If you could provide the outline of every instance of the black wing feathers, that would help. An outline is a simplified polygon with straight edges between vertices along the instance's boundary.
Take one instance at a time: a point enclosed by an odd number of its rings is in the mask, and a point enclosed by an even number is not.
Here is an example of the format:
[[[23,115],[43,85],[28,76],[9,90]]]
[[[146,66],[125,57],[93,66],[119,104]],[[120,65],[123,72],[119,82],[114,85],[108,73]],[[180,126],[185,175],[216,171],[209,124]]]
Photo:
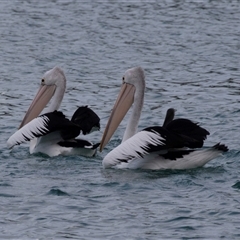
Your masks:
[[[195,150],[179,150],[175,151],[170,151],[165,154],[159,154],[166,159],[172,160],[176,160],[180,158],[183,158],[184,156],[189,154]]]
[[[77,137],[80,133],[81,129],[75,124],[68,120],[62,112],[58,111],[54,111],[54,112],[47,113],[41,116],[45,116],[49,119],[47,129],[48,127],[49,132],[59,131],[61,132],[61,136],[64,140],[73,138]]]
[[[201,127],[196,123],[192,122],[191,120],[182,118],[173,120],[174,119],[175,111],[173,108],[169,108],[166,113],[165,120],[164,119],[163,127],[165,128],[171,132],[176,134],[184,139],[187,144],[186,147],[193,148],[199,148],[203,146],[203,143],[209,133],[207,130]]]
[[[171,121],[173,121],[175,114],[175,109],[171,108],[169,108],[166,113],[166,114],[163,125],[162,127],[166,127]]]
[[[147,144],[149,145],[145,146],[148,151],[149,152],[153,152],[163,150],[167,150],[170,148],[181,148],[185,147],[187,143],[179,136],[173,133],[162,127],[156,126],[152,126],[154,127],[149,127],[142,130],[152,132],[159,135],[163,138],[161,141],[163,144],[156,145],[152,144]]]
[[[47,125],[48,131],[46,134],[50,132],[59,131],[61,132],[61,137],[65,140],[76,138],[79,134],[80,134],[81,130],[84,135],[90,133],[92,129],[92,128],[97,127],[95,128],[100,128],[100,119],[96,114],[96,113],[86,106],[83,107],[79,107],[75,112],[72,117],[71,121],[65,117],[65,115],[60,111],[56,111],[44,114],[39,117],[44,116],[48,117],[48,121]]]
[[[187,144],[186,147],[193,148],[199,148],[203,146],[204,141],[207,137],[208,134],[209,136],[209,132],[205,129],[201,127],[197,124],[187,119],[176,119],[172,121],[166,126],[166,128],[167,130],[178,135],[183,139],[184,139]]]
[[[162,151],[175,148],[182,148],[186,147],[191,148],[199,148],[203,146],[203,143],[209,133],[208,131],[203,128],[202,128],[197,124],[187,119],[177,119],[169,122],[168,123],[165,127],[154,126],[143,129],[143,131],[148,131],[153,132],[161,136],[163,139],[161,140],[162,144],[157,145],[151,144],[147,144],[149,145],[145,146],[148,151],[149,152]],[[183,154],[184,153],[182,151],[181,154]],[[185,152],[184,152],[185,155],[187,153]]]
[[[100,119],[96,113],[87,106],[82,106],[78,108],[73,115],[71,121],[80,127],[84,135],[90,133],[93,127],[100,129]]]

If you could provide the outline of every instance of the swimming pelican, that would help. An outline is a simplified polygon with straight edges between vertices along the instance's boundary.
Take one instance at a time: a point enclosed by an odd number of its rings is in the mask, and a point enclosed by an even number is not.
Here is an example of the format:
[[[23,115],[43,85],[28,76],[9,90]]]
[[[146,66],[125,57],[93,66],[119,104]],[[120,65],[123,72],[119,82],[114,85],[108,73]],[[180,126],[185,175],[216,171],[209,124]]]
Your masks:
[[[81,133],[85,135],[93,131],[100,129],[100,120],[96,113],[86,106],[80,107],[77,109],[69,121],[62,112],[58,111],[63,98],[66,86],[66,78],[63,70],[58,67],[54,67],[54,68],[46,72],[43,76],[40,87],[21,124],[18,131],[16,132],[8,139],[7,144],[9,148],[27,141],[30,141],[30,153],[43,153],[48,155],[51,157],[59,155],[79,155],[91,157],[91,156],[95,155],[97,148],[100,144],[93,144],[86,140],[75,138]],[[38,116],[51,99],[52,100],[45,114]]]
[[[167,113],[163,126],[155,126],[146,128],[136,134],[144,100],[145,78],[143,69],[139,66],[126,71],[123,77],[123,83],[119,94],[114,106],[102,138],[100,146],[100,152],[108,142],[133,103],[132,113],[128,122],[121,144],[106,155],[102,162],[104,168],[108,168],[112,167],[116,168],[149,169],[188,169],[202,166],[229,149],[224,145],[219,143],[210,148],[196,149],[194,148],[201,148],[209,132],[195,123],[187,119],[174,119],[174,110],[170,109]]]

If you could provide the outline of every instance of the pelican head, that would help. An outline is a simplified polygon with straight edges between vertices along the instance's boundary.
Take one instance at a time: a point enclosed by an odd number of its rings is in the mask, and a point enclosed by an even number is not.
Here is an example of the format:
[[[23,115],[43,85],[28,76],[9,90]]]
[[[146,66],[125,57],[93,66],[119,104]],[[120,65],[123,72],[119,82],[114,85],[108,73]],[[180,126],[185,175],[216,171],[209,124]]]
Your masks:
[[[111,113],[101,141],[100,148],[100,152],[109,141],[117,128],[130,108],[134,104],[134,109],[132,113],[131,121],[127,128],[124,136],[123,141],[130,137],[136,133],[137,127],[141,112],[143,104],[143,100],[145,87],[145,78],[143,69],[140,67],[136,67],[127,70],[124,75],[122,79],[122,84],[121,89]]]
[[[41,80],[41,84],[39,89],[29,108],[26,113],[20,125],[19,129],[25,125],[33,119],[37,117],[48,103],[53,96],[55,96],[55,98],[52,102],[51,107],[49,110],[49,112],[53,111],[58,109],[61,103],[64,93],[66,86],[66,79],[63,70],[58,67],[54,67],[54,68],[46,72],[43,76]]]

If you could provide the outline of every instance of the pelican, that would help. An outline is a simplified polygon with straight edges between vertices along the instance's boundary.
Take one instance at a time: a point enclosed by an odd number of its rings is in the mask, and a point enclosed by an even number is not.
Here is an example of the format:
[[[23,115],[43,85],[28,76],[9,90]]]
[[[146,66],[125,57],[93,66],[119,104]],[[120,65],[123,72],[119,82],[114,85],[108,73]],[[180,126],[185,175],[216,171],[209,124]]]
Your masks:
[[[81,133],[85,135],[100,129],[100,120],[96,113],[86,106],[79,107],[72,116],[71,120],[67,119],[63,113],[58,110],[63,98],[66,86],[66,78],[62,69],[58,67],[55,67],[45,73],[42,78],[40,87],[36,95],[24,117],[21,123],[18,131],[17,131],[8,139],[7,144],[9,148],[13,148],[14,146],[25,142],[30,141],[30,153],[43,153],[51,157],[61,155],[80,155],[90,157],[96,154],[99,143],[95,144],[83,139],[77,139],[76,137]],[[39,116],[39,115],[51,99],[51,101],[45,113]]]
[[[203,166],[208,162],[218,156],[229,149],[224,145],[219,143],[209,148],[202,148],[204,142],[209,132],[195,123],[187,119],[174,119],[174,110],[169,108],[163,126],[154,126],[146,128],[137,133],[138,124],[144,101],[145,79],[144,72],[141,67],[136,67],[127,70],[124,75],[121,89],[110,116],[100,144],[100,152],[109,141],[120,123],[132,105],[132,111],[121,144],[107,154],[104,158],[102,163],[104,168],[111,168],[150,169],[154,170],[161,169],[189,169]]]

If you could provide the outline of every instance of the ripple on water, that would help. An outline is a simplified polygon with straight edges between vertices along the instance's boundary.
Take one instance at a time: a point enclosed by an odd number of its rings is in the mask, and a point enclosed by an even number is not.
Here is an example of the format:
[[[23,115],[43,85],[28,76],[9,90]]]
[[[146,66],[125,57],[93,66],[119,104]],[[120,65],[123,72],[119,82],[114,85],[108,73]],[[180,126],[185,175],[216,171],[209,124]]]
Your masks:
[[[237,181],[233,186],[232,184],[232,188],[239,189],[240,189],[240,181]]]
[[[54,188],[50,190],[47,194],[48,195],[63,196],[70,196],[68,193],[61,190],[57,188]]]

